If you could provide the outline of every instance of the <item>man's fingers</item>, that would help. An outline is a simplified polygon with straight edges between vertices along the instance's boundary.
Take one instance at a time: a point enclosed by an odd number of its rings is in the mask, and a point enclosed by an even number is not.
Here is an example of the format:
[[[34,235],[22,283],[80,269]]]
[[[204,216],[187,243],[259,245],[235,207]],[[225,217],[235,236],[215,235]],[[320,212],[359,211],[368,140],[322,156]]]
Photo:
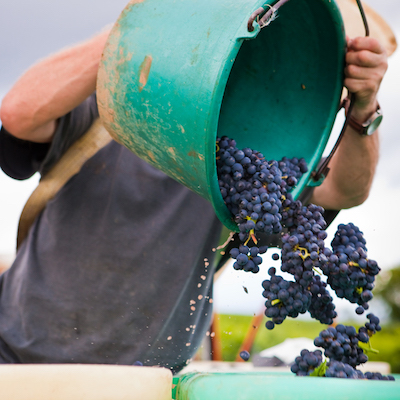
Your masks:
[[[347,82],[354,80],[353,84],[348,85],[353,86],[355,81],[365,81],[363,82],[356,82],[356,86],[363,85],[370,90],[378,90],[379,86],[388,67],[386,52],[380,43],[376,39],[369,37],[360,37],[348,40],[348,50],[346,54],[346,58],[345,77],[348,79]]]
[[[358,37],[356,38],[347,40],[346,66],[344,71],[345,75],[344,84],[350,92],[356,94],[354,112],[356,112],[359,120],[363,120],[369,116],[376,108],[376,95],[379,89],[380,84],[387,69],[387,56],[386,51],[380,43],[376,39],[369,37]]]
[[[372,37],[356,37],[358,38],[349,39],[347,42],[348,50],[353,51],[358,51],[367,50],[373,53],[378,54],[386,54],[386,51],[382,44],[376,39]]]
[[[378,67],[382,64],[382,66],[386,66],[386,58],[381,54],[374,53],[368,50],[360,50],[356,51],[348,51],[346,54],[346,63],[350,65],[357,65],[361,67],[373,68]]]
[[[348,64],[345,68],[344,72],[346,77],[363,80],[374,80],[379,82],[383,79],[384,71],[386,70],[379,68],[369,68],[361,66],[354,64]]]

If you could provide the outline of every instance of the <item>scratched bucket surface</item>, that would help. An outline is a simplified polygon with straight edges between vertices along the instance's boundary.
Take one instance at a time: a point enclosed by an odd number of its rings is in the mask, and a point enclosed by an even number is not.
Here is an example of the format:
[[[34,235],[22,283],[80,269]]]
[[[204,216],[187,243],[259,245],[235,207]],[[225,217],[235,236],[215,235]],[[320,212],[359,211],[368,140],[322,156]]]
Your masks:
[[[284,157],[304,157],[310,170],[299,182],[293,193],[296,198],[304,188],[321,157],[332,130],[341,96],[345,47],[344,27],[339,9],[333,0],[291,0],[279,9],[278,17],[262,30],[254,21],[254,32],[248,32],[247,23],[251,14],[258,8],[266,4],[274,5],[274,1],[244,0],[134,0],[128,4],[113,27],[105,47],[99,70],[97,91],[100,116],[106,128],[115,139],[143,159],[211,202],[219,219],[230,229],[237,230],[231,214],[226,207],[219,191],[215,160],[215,139],[224,135],[234,138],[240,148],[249,147],[262,152],[268,160]]]

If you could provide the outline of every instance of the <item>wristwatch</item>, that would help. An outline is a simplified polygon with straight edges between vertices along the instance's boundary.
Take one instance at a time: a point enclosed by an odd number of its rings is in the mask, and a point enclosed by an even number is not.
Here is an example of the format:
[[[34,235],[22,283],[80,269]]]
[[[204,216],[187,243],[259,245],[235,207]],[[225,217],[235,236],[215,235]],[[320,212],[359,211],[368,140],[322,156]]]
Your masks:
[[[348,122],[349,125],[362,136],[368,136],[373,134],[377,129],[381,122],[383,118],[383,117],[379,104],[378,104],[375,112],[366,122],[362,123],[361,123],[356,120],[350,115]]]

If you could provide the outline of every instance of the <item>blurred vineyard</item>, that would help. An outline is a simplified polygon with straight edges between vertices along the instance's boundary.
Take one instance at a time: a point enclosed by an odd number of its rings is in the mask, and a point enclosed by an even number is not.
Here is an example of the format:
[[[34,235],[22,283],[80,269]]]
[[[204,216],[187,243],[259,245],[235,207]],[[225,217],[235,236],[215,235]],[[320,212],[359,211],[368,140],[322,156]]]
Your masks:
[[[251,352],[252,355],[260,353],[263,350],[274,346],[281,343],[286,339],[291,338],[308,338],[313,340],[326,326],[314,321],[293,320],[288,318],[284,323],[269,331],[264,326],[266,318],[256,335]],[[218,315],[219,321],[220,339],[222,351],[222,357],[223,361],[234,361],[242,344],[248,330],[251,329],[252,320],[252,316],[230,315]],[[400,373],[400,321],[382,325],[382,330],[371,338],[371,343],[373,348],[380,352],[377,354],[369,354],[369,361],[378,361],[390,363],[392,373]],[[347,325],[354,325],[358,330],[358,323],[346,322]],[[296,353],[293,358],[298,355]]]

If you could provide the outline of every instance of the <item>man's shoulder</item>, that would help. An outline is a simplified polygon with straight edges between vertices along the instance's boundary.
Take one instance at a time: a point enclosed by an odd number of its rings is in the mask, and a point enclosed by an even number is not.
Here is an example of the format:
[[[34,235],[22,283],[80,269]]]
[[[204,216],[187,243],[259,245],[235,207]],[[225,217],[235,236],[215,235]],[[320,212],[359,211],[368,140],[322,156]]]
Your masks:
[[[53,139],[51,143],[37,143],[19,139],[15,137],[3,127],[1,127],[0,134],[0,168],[9,176],[15,179],[21,180],[28,179],[37,172],[44,174],[56,163],[70,146],[87,131],[93,122],[99,116],[97,107],[96,94],[94,93],[82,103],[67,114],[58,119],[56,131]]]

